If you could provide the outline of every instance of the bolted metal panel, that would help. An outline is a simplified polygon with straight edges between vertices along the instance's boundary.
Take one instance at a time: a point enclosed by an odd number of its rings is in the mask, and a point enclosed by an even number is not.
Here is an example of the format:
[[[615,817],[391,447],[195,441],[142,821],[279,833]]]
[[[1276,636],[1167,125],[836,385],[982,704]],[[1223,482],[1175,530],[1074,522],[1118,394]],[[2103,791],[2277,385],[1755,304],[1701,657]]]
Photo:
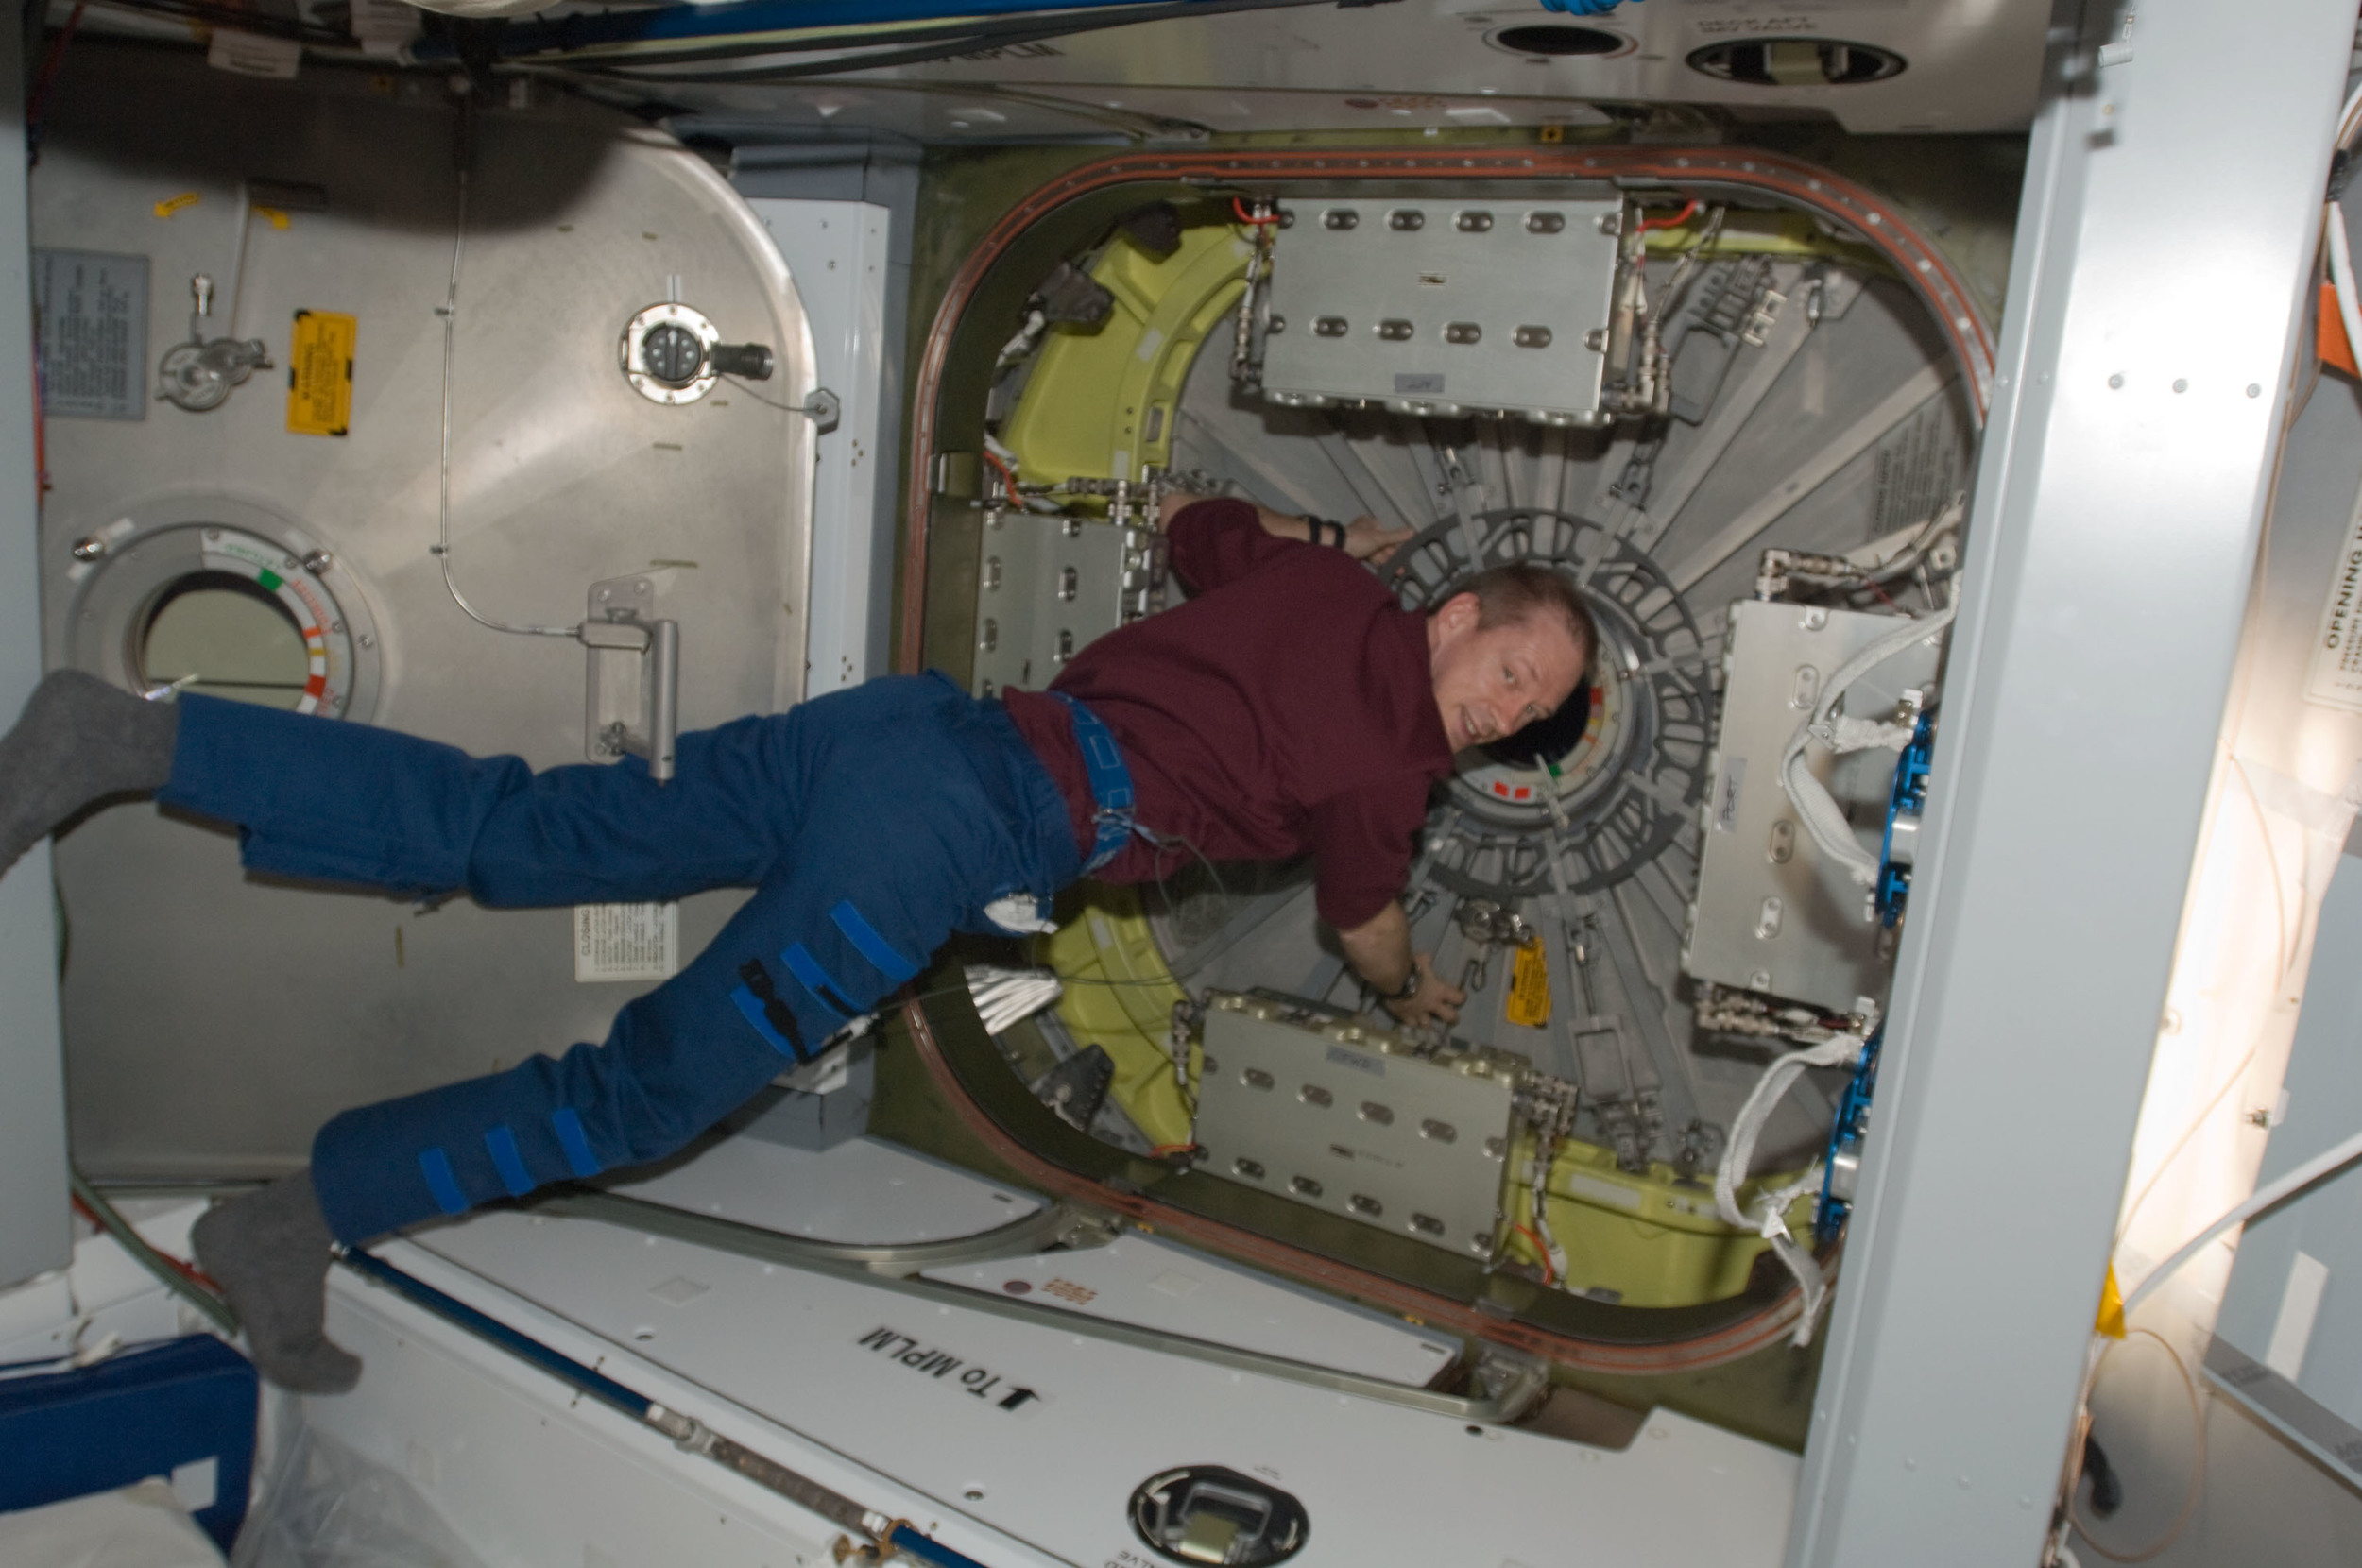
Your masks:
[[[1621,198],[1481,192],[1458,200],[1361,194],[1298,197],[1274,251],[1271,301],[1274,318],[1263,370],[1265,395],[1282,405],[1369,401],[1404,412],[1511,411],[1555,422],[1589,422],[1598,413],[1617,256]]]
[[[1006,688],[1044,690],[1082,648],[1153,608],[1154,535],[1148,528],[994,508],[984,513],[976,603],[976,636],[971,690],[985,696]]]
[[[1859,998],[1883,999],[1888,960],[1871,891],[1823,857],[1783,790],[1778,766],[1785,748],[1830,674],[1862,648],[1895,631],[1895,618],[1840,609],[1750,601],[1733,605],[1724,659],[1724,693],[1710,788],[1702,810],[1700,878],[1683,956],[1685,970],[1696,979],[1803,1001],[1840,1014],[1856,1010]],[[1866,849],[1878,851],[1898,749],[1875,746],[1836,757],[1815,746],[1807,764],[1852,817]],[[1849,690],[1840,711],[1855,719],[1887,720],[1932,684],[1941,655],[1939,633],[1872,670]]]
[[[2354,18],[2349,0],[2290,0],[2267,31],[2224,30],[2219,9],[2192,0],[2148,0],[2133,29],[2119,5],[2058,4],[1970,532],[1975,536],[1880,1078],[1789,1551],[1791,1565],[1981,1564],[2036,1561],[2071,1433],[2073,1409],[2115,1221],[2268,493],[2293,341],[2312,275],[2328,157]],[[2199,105],[2240,103],[2240,136],[2228,142]],[[2188,221],[2189,192],[2207,192],[2206,222]],[[2138,789],[2108,787],[2136,758]]]
[[[1268,997],[1215,994],[1207,1014],[1194,1135],[1204,1150],[1201,1170],[1462,1253],[1490,1259],[1496,1247],[1513,1095],[1525,1064],[1517,1058],[1482,1048],[1422,1054],[1412,1039]]]

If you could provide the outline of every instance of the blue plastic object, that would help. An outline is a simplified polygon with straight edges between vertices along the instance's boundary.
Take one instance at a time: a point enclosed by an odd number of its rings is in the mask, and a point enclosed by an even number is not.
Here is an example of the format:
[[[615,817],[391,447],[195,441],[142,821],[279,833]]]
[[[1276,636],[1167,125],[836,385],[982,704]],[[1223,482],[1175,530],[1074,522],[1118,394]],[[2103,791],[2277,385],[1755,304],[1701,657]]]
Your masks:
[[[1546,9],[1559,13],[1583,16],[1603,16],[1616,10],[1624,0],[1542,0]]]
[[[1878,1054],[1883,1033],[1882,1026],[1867,1042],[1840,1099],[1824,1155],[1824,1179],[1814,1225],[1817,1242],[1824,1244],[1836,1238],[1851,1210],[1851,1201],[1838,1198],[1830,1191],[1839,1154],[1859,1152],[1866,1125],[1866,1114],[1873,1097]]]
[[[1919,718],[1912,736],[1901,754],[1891,786],[1880,854],[1881,864],[1875,890],[1876,907],[1883,926],[1894,927],[1902,916],[1911,877],[1911,867],[1895,863],[1891,858],[1895,825],[1900,816],[1919,817],[1924,811],[1934,734],[1933,713],[1925,713]]]
[[[193,1516],[226,1554],[246,1513],[255,1448],[258,1384],[254,1367],[235,1350],[211,1336],[197,1335],[127,1351],[85,1369],[0,1380],[0,1511],[23,1509],[115,1489],[212,1460],[214,1501]]]
[[[548,22],[522,20],[510,24],[493,44],[500,57],[514,59],[622,43],[722,43],[899,24],[910,25],[1089,10],[1115,11],[1167,0],[743,0],[739,4],[669,6],[573,13]],[[454,58],[454,50],[448,40],[430,37],[413,46],[419,60]],[[877,43],[893,43],[891,33],[880,33]]]

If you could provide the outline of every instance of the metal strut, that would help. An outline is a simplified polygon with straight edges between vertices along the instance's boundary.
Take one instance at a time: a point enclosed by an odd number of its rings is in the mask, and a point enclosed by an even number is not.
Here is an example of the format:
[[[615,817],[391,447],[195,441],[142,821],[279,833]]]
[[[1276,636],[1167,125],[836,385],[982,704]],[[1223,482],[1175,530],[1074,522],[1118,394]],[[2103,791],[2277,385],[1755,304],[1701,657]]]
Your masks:
[[[883,1563],[898,1556],[945,1568],[985,1568],[982,1564],[933,1540],[906,1522],[874,1510],[716,1432],[694,1418],[660,1405],[622,1383],[490,1317],[364,1250],[339,1245],[334,1253],[345,1266],[670,1439],[679,1448],[710,1460],[847,1530],[867,1538],[867,1546],[840,1541],[836,1559]]]

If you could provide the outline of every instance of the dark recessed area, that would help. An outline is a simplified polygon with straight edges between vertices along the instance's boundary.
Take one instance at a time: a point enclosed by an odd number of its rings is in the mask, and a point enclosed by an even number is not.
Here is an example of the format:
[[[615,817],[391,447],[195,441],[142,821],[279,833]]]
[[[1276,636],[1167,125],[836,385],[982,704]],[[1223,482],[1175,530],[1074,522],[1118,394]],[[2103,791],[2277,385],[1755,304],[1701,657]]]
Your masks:
[[[1692,69],[1721,79],[1759,86],[1854,85],[1891,78],[1905,71],[1907,62],[1891,51],[1861,43],[1822,39],[1792,38],[1737,41],[1717,43],[1693,51],[1686,61]]]
[[[1578,688],[1566,703],[1553,714],[1483,748],[1487,756],[1509,766],[1530,768],[1561,761],[1583,738],[1590,716],[1592,689],[1587,682]]]
[[[1532,56],[1568,57],[1610,55],[1627,47],[1627,39],[1600,29],[1556,24],[1536,24],[1508,27],[1491,36],[1493,43],[1509,52]]]

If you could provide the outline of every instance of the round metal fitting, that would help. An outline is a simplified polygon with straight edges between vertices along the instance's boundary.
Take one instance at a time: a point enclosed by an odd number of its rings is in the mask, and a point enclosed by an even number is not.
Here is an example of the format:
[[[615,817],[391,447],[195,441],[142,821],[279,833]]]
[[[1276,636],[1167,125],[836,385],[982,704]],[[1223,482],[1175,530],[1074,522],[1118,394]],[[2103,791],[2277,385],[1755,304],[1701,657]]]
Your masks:
[[[702,313],[683,304],[668,302],[651,305],[635,314],[625,324],[619,347],[620,367],[636,391],[659,404],[681,405],[698,401],[711,391],[719,379],[711,367],[713,347],[720,342],[720,331]]]
[[[259,504],[217,495],[183,494],[145,503],[51,558],[64,660],[70,665],[135,692],[194,685],[301,712],[366,721],[373,714],[382,683],[383,656],[372,610],[348,570],[329,575],[332,554],[310,530]],[[164,647],[191,632],[225,667],[180,669]],[[260,634],[241,640],[240,626]]]

